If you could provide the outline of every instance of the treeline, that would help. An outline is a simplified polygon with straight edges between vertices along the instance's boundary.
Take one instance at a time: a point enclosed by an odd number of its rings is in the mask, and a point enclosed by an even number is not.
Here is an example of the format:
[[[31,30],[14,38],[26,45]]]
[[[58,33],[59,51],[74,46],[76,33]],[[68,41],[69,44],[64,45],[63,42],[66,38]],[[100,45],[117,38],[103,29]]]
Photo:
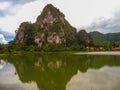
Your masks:
[[[66,47],[62,45],[53,43],[49,43],[44,45],[41,47],[39,47],[35,45],[29,45],[29,46],[25,44],[22,43],[16,44],[12,41],[10,42],[8,43],[10,44],[3,45],[5,44],[0,44],[0,52],[1,54],[6,53],[11,53],[26,52],[54,52],[69,51],[99,51],[114,50],[120,50],[120,41],[115,42],[110,46],[105,46],[103,47],[104,46],[99,47],[101,46],[97,47],[99,46],[85,47],[84,45],[74,44],[68,47]]]
[[[10,43],[5,45],[1,44],[0,45],[0,53],[11,53],[26,52],[34,52],[32,51],[39,52],[51,52],[66,51],[86,51],[87,50],[85,46],[76,44],[70,45],[72,46],[66,47],[64,46],[59,44],[51,43],[46,44],[41,47],[39,47],[36,45],[29,45],[29,46],[23,43],[16,44],[12,41],[10,42],[8,42]]]

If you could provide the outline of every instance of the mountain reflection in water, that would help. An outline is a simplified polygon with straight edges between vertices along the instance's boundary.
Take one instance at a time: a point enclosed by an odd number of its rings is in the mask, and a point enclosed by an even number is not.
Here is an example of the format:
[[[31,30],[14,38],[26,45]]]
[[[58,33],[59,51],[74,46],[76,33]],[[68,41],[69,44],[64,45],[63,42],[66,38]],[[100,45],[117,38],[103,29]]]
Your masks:
[[[108,56],[110,55],[104,56],[86,55],[73,55],[64,53],[60,54],[59,53],[49,54],[35,54],[31,53],[33,54],[15,55],[10,55],[7,57],[7,61],[12,64],[13,64],[15,68],[20,80],[24,83],[32,82],[36,82],[37,86],[40,90],[66,90],[67,85],[73,76],[78,74],[78,71],[82,73],[85,73],[90,69],[98,70],[104,66],[113,67],[119,67],[120,65],[120,56]]]

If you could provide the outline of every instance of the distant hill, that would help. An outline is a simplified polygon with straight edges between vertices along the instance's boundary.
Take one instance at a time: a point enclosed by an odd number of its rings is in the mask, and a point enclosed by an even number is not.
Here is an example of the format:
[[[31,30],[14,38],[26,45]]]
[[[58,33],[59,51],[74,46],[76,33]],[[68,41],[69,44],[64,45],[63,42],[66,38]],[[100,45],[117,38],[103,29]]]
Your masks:
[[[107,40],[111,42],[112,43],[118,41],[120,41],[120,32],[118,33],[111,33],[105,34]]]
[[[120,41],[120,33],[113,33],[103,34],[97,31],[93,31],[95,32],[90,32],[90,34],[93,39],[94,44],[97,46],[104,46],[109,45],[117,41]]]

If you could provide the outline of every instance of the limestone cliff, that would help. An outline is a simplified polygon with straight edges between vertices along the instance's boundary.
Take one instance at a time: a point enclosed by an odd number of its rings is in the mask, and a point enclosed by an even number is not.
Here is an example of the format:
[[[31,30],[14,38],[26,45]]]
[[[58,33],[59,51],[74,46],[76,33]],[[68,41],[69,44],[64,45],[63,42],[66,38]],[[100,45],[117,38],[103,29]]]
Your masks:
[[[23,43],[27,45],[36,45],[40,47],[49,43],[61,44],[63,46],[68,46],[68,47],[74,44],[78,44],[81,45],[81,44],[85,46],[91,46],[93,43],[91,36],[83,30],[77,33],[75,28],[71,26],[67,20],[65,19],[65,15],[58,9],[53,6],[54,5],[49,4],[48,5],[44,7],[43,11],[41,13],[37,18],[36,22],[35,23],[25,22],[21,23],[21,24],[18,31],[16,32],[16,36],[14,40],[15,43]]]
[[[76,42],[76,29],[71,26],[67,21],[65,18],[64,14],[63,13],[58,10],[60,9],[55,8],[53,5],[49,4],[46,6],[45,7],[42,12],[38,17],[36,22],[32,24],[28,22],[25,22],[21,24],[14,40],[17,43],[26,43],[28,45],[32,44],[36,44],[41,47],[43,44],[50,43],[62,44],[66,46],[68,46],[75,42]]]

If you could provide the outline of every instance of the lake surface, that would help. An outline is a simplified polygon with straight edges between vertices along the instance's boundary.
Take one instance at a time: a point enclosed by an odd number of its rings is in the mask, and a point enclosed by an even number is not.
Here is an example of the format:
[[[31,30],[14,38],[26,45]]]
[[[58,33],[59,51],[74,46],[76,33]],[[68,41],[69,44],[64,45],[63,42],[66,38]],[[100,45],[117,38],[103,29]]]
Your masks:
[[[113,52],[112,51],[113,55],[109,54],[105,55],[100,54],[94,55],[96,54],[84,54],[86,55],[80,54],[75,54],[59,53],[39,54],[32,53],[20,55],[7,55],[6,57],[0,58],[0,90],[120,90],[120,55]]]

